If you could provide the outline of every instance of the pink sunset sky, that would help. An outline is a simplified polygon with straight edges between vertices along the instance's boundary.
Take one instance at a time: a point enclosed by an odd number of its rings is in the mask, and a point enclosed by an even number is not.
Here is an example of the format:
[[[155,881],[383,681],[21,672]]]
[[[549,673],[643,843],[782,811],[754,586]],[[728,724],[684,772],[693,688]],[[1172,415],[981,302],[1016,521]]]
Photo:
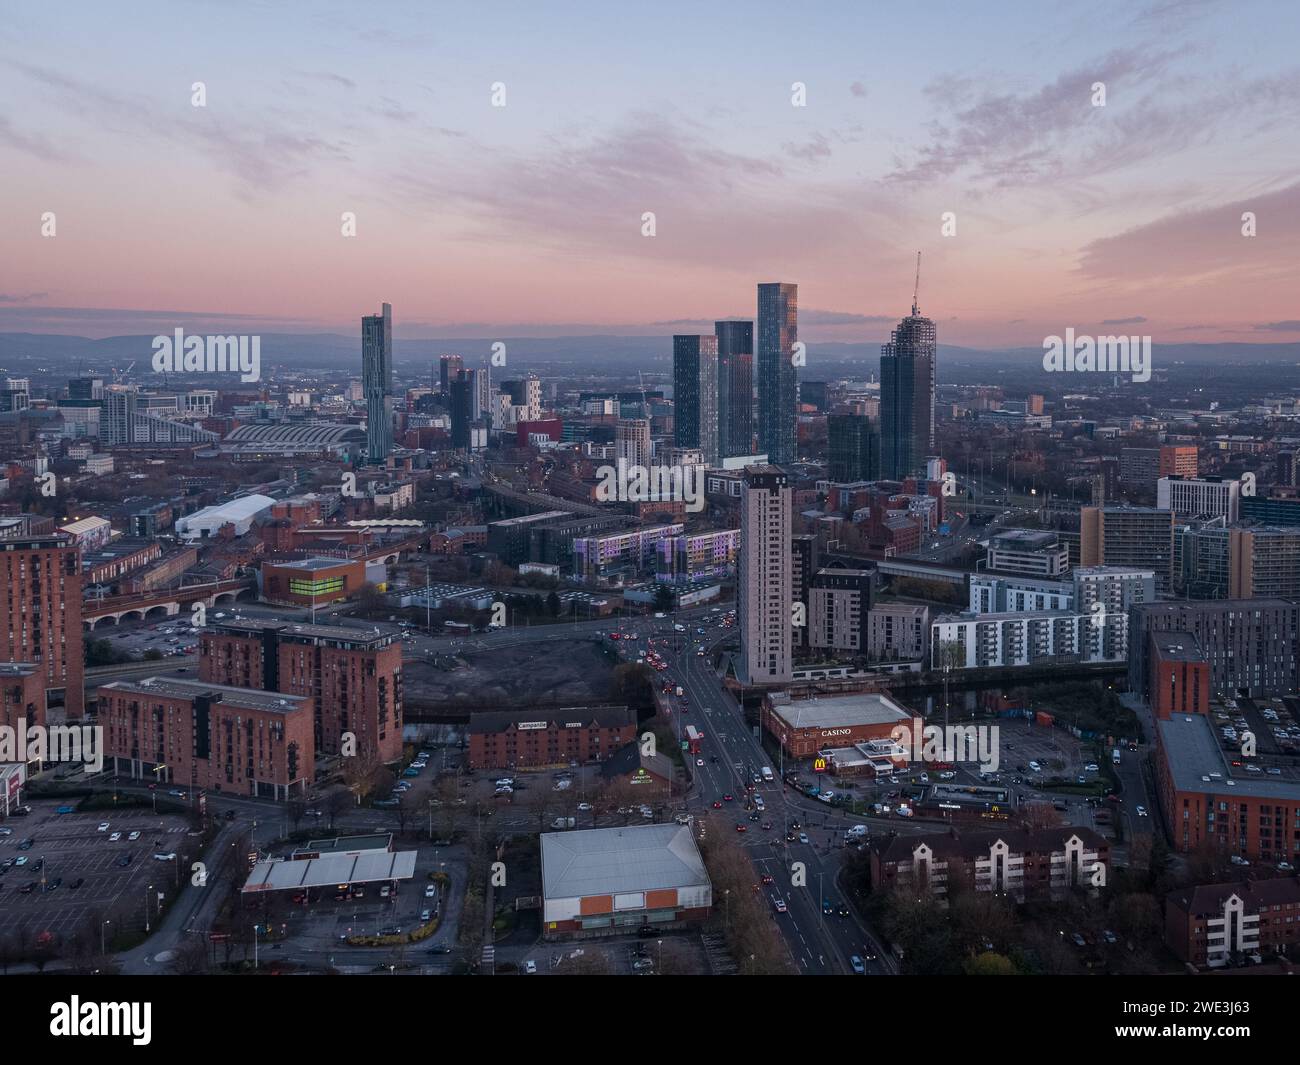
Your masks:
[[[1045,334],[1076,331],[1148,333],[1159,342],[1300,341],[1300,23],[1294,4],[1268,3],[918,5],[791,4],[570,4],[549,13],[536,4],[329,6],[291,12],[276,4],[136,4],[129,20],[98,4],[69,5],[57,27],[35,8],[12,12],[0,56],[0,172],[4,173],[0,330],[105,336],[199,323],[275,331],[357,331],[359,316],[392,302],[398,337],[691,332],[716,318],[753,315],[757,281],[799,283],[802,338],[877,342],[910,306],[916,251],[923,252],[920,308],[939,322],[941,342],[979,347],[1040,344]],[[341,236],[342,213],[355,212],[357,236]],[[791,106],[793,83],[805,84],[807,107]],[[491,106],[495,82],[506,85],[506,107]],[[645,211],[656,214],[656,236],[641,235]],[[191,106],[196,81],[206,85],[206,107]],[[944,212],[956,214],[956,234],[941,235]],[[1257,236],[1243,236],[1243,212],[1253,212]],[[44,213],[54,212],[56,236],[41,235]],[[1093,106],[1096,82],[1105,83],[1106,106]]]

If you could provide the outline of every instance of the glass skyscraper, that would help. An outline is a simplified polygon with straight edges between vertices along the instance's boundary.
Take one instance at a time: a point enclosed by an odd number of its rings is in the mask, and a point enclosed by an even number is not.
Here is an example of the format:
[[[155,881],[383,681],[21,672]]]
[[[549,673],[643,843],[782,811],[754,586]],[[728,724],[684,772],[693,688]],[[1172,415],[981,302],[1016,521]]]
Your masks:
[[[705,465],[717,465],[719,450],[718,405],[718,341],[715,335],[674,335],[673,340],[674,389],[674,444],[680,448],[696,448],[702,451]]]
[[[393,382],[391,306],[384,302],[380,315],[362,316],[362,380],[367,412],[367,457],[370,464],[383,464],[393,450],[392,405],[391,397]]]
[[[753,321],[719,321],[714,323],[718,345],[718,396],[719,458],[753,454]]]
[[[880,407],[881,449],[881,476],[886,479],[897,480],[924,472],[926,459],[935,451],[936,356],[937,352],[936,329],[934,321],[919,315],[915,301],[911,315],[902,320],[882,349]]]
[[[790,463],[796,460],[796,430],[797,374],[793,359],[797,335],[797,285],[788,283],[765,283],[758,285],[757,329],[758,417],[759,450],[767,454],[769,462],[775,464]]]

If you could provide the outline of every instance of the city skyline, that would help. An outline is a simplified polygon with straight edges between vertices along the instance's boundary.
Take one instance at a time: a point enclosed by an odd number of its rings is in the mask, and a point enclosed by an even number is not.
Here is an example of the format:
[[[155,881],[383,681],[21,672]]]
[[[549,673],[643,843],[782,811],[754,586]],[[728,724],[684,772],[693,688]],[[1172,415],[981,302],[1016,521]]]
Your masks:
[[[287,332],[351,329],[350,303],[387,299],[404,308],[402,335],[700,330],[680,323],[746,316],[753,277],[794,277],[803,288],[803,339],[876,342],[906,307],[914,251],[926,253],[924,291],[944,292],[941,333],[957,346],[1035,345],[1068,325],[1095,332],[1138,324],[1161,341],[1300,341],[1293,300],[1300,183],[1293,181],[1288,131],[1300,104],[1300,76],[1287,41],[1285,4],[1104,5],[1105,19],[1011,3],[987,14],[973,34],[949,9],[862,14],[843,4],[797,16],[794,38],[818,42],[817,59],[787,49],[785,20],[735,18],[737,8],[697,14],[690,36],[673,35],[659,10],[631,38],[593,7],[555,16],[546,66],[522,44],[541,16],[509,4],[513,30],[487,47],[474,16],[457,12],[437,21],[399,4],[380,28],[331,8],[302,24],[255,5],[263,31],[250,38],[238,13],[191,5],[182,21],[160,7],[146,63],[136,38],[91,7],[56,40],[33,18],[13,13],[0,87],[23,106],[0,121],[0,157],[11,180],[6,230],[13,253],[0,268],[0,330],[120,336],[147,319],[197,315]],[[904,35],[927,41],[919,55],[860,49],[861,35],[877,42]],[[268,61],[290,38],[313,59],[284,67]],[[710,43],[724,33],[752,60],[720,58]],[[584,67],[584,79],[548,78],[550,63]],[[1051,53],[1062,61],[1039,74],[1021,59]],[[681,70],[664,70],[661,50],[671,42]],[[41,236],[44,213],[55,214],[57,236]],[[355,216],[356,238],[341,236],[344,213]],[[1234,40],[1242,22],[1271,29]],[[1242,236],[1244,212],[1254,214],[1257,236]],[[655,213],[655,236],[642,236],[644,213]],[[195,83],[204,83],[204,107],[191,105]]]

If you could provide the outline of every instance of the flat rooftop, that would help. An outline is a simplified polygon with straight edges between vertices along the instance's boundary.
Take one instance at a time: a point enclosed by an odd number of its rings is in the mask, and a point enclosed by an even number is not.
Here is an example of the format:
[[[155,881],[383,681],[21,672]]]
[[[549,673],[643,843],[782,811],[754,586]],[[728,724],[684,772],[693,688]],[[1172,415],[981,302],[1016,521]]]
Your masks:
[[[1205,661],[1197,640],[1193,634],[1185,632],[1157,632],[1150,635],[1157,654],[1163,661],[1194,662]]]
[[[790,727],[795,729],[842,727],[894,724],[912,719],[913,714],[882,693],[856,693],[826,696],[797,700],[792,699],[788,692],[775,692],[770,697],[771,709]]]
[[[1233,769],[1216,739],[1211,720],[1205,716],[1178,714],[1167,720],[1156,720],[1160,743],[1177,791],[1201,793],[1225,798],[1236,795],[1295,803],[1300,802],[1300,783],[1283,779]]]
[[[287,890],[314,887],[332,887],[348,884],[379,882],[412,878],[415,870],[416,850],[394,852],[374,850],[360,853],[330,853],[317,858],[261,861],[254,866],[242,890],[248,892]]]
[[[542,833],[541,842],[543,896],[549,899],[568,898],[691,887],[711,883],[689,826],[666,824],[589,830]]]
[[[317,556],[305,559],[279,562],[269,561],[265,564],[279,568],[289,568],[310,571],[323,570],[356,564],[356,559]]]
[[[394,630],[377,632],[372,628],[355,628],[343,626],[295,623],[270,619],[246,619],[226,621],[214,621],[209,623],[208,630],[235,635],[258,635],[267,631],[274,631],[283,636],[333,641],[373,646],[391,643],[397,634]]]
[[[326,838],[308,841],[304,846],[298,848],[298,852],[342,853],[340,852],[385,851],[391,847],[392,833],[374,833],[361,835]]]
[[[191,699],[207,694],[217,696],[223,705],[242,707],[253,710],[286,712],[310,705],[310,700],[304,697],[272,692],[214,684],[190,679],[161,676],[152,676],[136,680],[119,680],[100,686],[105,689],[165,697]]]

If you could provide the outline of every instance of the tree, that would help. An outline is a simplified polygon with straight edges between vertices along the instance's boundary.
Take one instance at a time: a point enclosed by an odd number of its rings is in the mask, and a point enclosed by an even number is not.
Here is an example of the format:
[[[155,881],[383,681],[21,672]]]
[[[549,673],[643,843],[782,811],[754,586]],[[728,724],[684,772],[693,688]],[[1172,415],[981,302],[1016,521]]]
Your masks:
[[[1017,970],[1009,957],[992,952],[983,952],[970,959],[965,963],[964,968],[967,975],[978,976],[1005,975],[1017,975]]]

